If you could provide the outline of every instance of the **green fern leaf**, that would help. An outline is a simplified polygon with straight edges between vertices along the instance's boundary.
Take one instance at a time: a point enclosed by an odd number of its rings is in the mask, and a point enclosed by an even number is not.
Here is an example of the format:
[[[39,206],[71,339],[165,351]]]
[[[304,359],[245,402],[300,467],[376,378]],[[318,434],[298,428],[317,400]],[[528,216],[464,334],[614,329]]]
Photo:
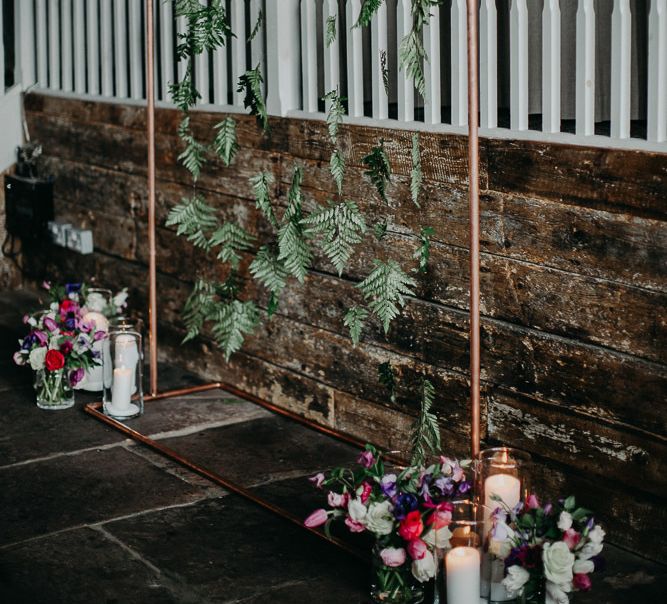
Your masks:
[[[205,156],[207,151],[206,146],[197,141],[189,130],[180,137],[185,143],[185,148],[181,154],[177,158],[190,173],[195,181],[199,178],[202,167],[206,160]]]
[[[419,200],[419,196],[421,191],[422,181],[421,159],[419,143],[419,133],[414,133],[412,139],[412,158],[411,181],[410,187],[412,200],[417,207],[420,207]]]
[[[340,196],[342,193],[342,187],[345,169],[345,160],[339,149],[335,149],[330,158],[330,170],[333,178],[338,190]]]
[[[378,377],[379,381],[388,391],[390,395],[390,400],[392,403],[396,401],[396,383],[394,371],[390,363],[391,362],[385,362],[378,365]]]
[[[168,84],[168,91],[173,103],[182,111],[186,112],[190,107],[194,106],[201,97],[201,96],[193,84],[189,68],[188,68],[183,78],[180,82],[172,83],[174,82]]]
[[[256,37],[260,30],[264,21],[264,13],[261,7],[257,16],[257,19],[251,33],[247,39],[248,42],[250,42]]]
[[[342,123],[345,112],[341,97],[339,95],[337,90],[332,90],[323,97],[323,100],[331,102],[330,104],[326,119],[330,138],[333,144],[336,146],[339,127]]]
[[[436,231],[431,227],[427,226],[422,228],[420,234],[420,244],[413,255],[414,258],[418,260],[418,266],[416,272],[425,273],[428,271],[428,264],[430,257],[430,245],[431,247],[430,239]]]
[[[325,208],[320,209],[301,221],[301,223],[309,227],[307,234],[318,234],[322,236],[321,248],[325,255],[332,262],[340,277],[351,255],[354,246],[360,242],[367,229],[364,218],[356,204],[348,200]]]
[[[380,241],[386,236],[388,225],[387,220],[380,222],[376,223],[373,228],[373,232],[377,240]]]
[[[368,316],[368,311],[362,307],[354,306],[348,310],[344,318],[344,325],[349,328],[351,338],[354,346],[358,345],[364,325],[364,323]]]
[[[284,220],[292,220],[299,222],[302,217],[302,198],[301,187],[303,179],[303,170],[299,165],[294,168],[291,184],[288,193],[288,203],[284,215]]]
[[[250,110],[250,114],[255,116],[258,123],[265,132],[268,128],[268,115],[262,93],[262,88],[263,78],[260,69],[259,63],[255,69],[249,70],[244,74],[239,77],[237,92],[245,92],[244,103],[244,107]]]
[[[264,171],[250,178],[255,196],[256,208],[259,209],[272,226],[278,228],[278,222],[274,213],[270,197],[270,189],[274,182],[274,177],[272,173]]]
[[[230,263],[233,269],[237,269],[241,259],[241,253],[252,249],[252,247],[255,237],[236,224],[228,221],[215,231],[210,240],[210,247],[213,248],[219,246],[220,248],[217,256],[219,260]]]
[[[227,362],[231,355],[242,347],[245,337],[253,332],[259,321],[259,311],[254,302],[250,301],[231,300],[218,302],[212,317],[213,325],[211,332],[216,342],[223,352]]]
[[[354,27],[361,27],[369,25],[373,16],[378,10],[382,4],[383,0],[363,0],[362,4],[360,8],[360,12]]]
[[[185,304],[182,314],[182,319],[187,329],[187,333],[183,341],[184,343],[197,337],[200,333],[206,319],[211,313],[214,300],[214,289],[211,283],[200,278],[195,284],[192,291]]]
[[[415,87],[419,93],[423,98],[425,91],[425,82],[423,66],[426,55],[419,32],[414,28],[402,39],[399,50],[399,63],[407,78],[412,79]]]
[[[283,261],[286,270],[292,275],[302,284],[312,261],[312,254],[309,246],[305,238],[302,227],[295,221],[290,220],[281,227],[278,234],[279,253],[278,259]]]
[[[185,236],[198,247],[205,249],[209,249],[208,233],[216,227],[218,223],[214,210],[205,201],[202,196],[196,195],[191,198],[183,198],[180,204],[172,208],[168,215],[166,222],[166,226],[177,226],[177,234]]]
[[[387,62],[387,51],[384,49],[380,49],[380,66],[382,75],[383,85],[386,95],[389,96],[390,92],[389,72]]]
[[[386,188],[391,176],[391,169],[388,158],[384,150],[384,144],[382,140],[380,145],[373,148],[370,153],[362,159],[362,163],[369,168],[364,172],[370,179],[372,183],[376,188],[380,196],[385,203],[389,203],[386,196]]]
[[[435,390],[430,381],[424,378],[422,386],[422,393],[420,413],[414,425],[411,436],[411,442],[412,452],[411,465],[419,466],[424,464],[429,453],[435,455],[440,454],[441,444],[440,430],[437,416],[431,410],[435,396]]]
[[[337,15],[331,15],[327,17],[326,24],[326,44],[327,48],[331,46],[336,38],[336,31]]]
[[[277,254],[271,250],[268,246],[262,246],[258,251],[256,256],[249,268],[250,272],[254,278],[271,292],[271,294],[277,296],[284,288],[289,275],[283,264],[278,258]]]
[[[228,38],[233,35],[227,18],[225,9],[221,0],[213,0],[207,5],[201,3],[197,0],[177,0],[175,7],[175,17],[184,17],[187,24],[186,31],[177,35],[177,45],[176,49],[178,58],[183,59],[200,54],[205,51],[212,51],[223,46]]]
[[[214,141],[213,146],[216,153],[222,160],[226,167],[230,165],[239,148],[237,141],[236,128],[236,123],[235,119],[231,117],[227,117],[214,127],[217,132]]]
[[[385,333],[388,332],[391,321],[399,314],[400,310],[405,304],[405,296],[414,296],[415,281],[402,270],[398,263],[392,260],[385,263],[376,259],[374,262],[375,268],[367,278],[357,285],[367,301],[370,309],[382,322]]]

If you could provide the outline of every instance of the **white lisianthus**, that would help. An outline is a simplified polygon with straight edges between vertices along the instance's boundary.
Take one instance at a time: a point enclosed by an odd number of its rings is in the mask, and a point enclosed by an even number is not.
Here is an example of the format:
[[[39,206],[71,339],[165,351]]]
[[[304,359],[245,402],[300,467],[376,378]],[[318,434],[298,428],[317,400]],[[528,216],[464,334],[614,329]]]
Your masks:
[[[569,596],[567,595],[571,590],[571,583],[558,584],[548,580],[546,582],[546,593],[545,604],[569,604]]]
[[[59,304],[56,302],[54,302],[50,304],[50,310],[54,312],[54,313],[58,311],[59,309]]]
[[[45,359],[47,351],[47,347],[39,347],[32,350],[29,355],[29,362],[32,369],[36,371],[44,369],[45,365]]]
[[[578,559],[580,560],[576,560],[573,566],[573,572],[576,574],[588,574],[593,572],[595,567],[593,562],[589,560],[584,560]]]
[[[503,579],[502,583],[510,596],[516,596],[520,595],[521,591],[530,578],[530,573],[522,567],[514,564],[507,569],[507,576]]]
[[[606,533],[599,525],[595,525],[593,529],[588,533],[588,538],[594,543],[601,544],[603,541]]]
[[[511,542],[507,539],[495,539],[491,538],[489,542],[488,552],[500,559],[505,559],[510,554],[512,547]]]
[[[435,576],[436,568],[434,557],[431,552],[427,550],[423,558],[419,559],[413,560],[411,568],[413,576],[420,582],[423,583],[428,581]]]
[[[571,582],[573,578],[573,573],[572,568],[575,560],[575,556],[570,550],[566,542],[559,541],[552,544],[548,543],[544,543],[542,557],[544,565],[544,572],[547,579],[552,582],[558,585]]]
[[[348,513],[351,519],[356,522],[365,525],[367,510],[366,506],[362,503],[360,499],[355,498],[350,500],[348,504]]]
[[[87,296],[86,301],[86,308],[90,311],[99,312],[103,312],[106,307],[106,301],[105,297],[101,294],[97,292],[92,292]]]
[[[448,527],[444,526],[437,530],[433,529],[429,530],[426,534],[421,537],[423,541],[432,547],[441,548],[448,548],[452,534]]]
[[[565,531],[571,528],[573,523],[573,519],[571,514],[567,511],[563,511],[560,515],[557,526],[560,530]]]
[[[128,296],[127,288],[124,288],[121,292],[117,293],[112,299],[112,303],[118,311],[122,310],[126,305],[126,303]]]
[[[366,528],[377,535],[382,536],[390,534],[394,526],[394,518],[391,512],[391,503],[388,501],[382,501],[384,502],[371,504],[365,517]]]
[[[582,560],[587,560],[598,555],[602,551],[603,547],[603,543],[598,543],[591,541],[587,541],[583,548],[577,552],[578,557]]]

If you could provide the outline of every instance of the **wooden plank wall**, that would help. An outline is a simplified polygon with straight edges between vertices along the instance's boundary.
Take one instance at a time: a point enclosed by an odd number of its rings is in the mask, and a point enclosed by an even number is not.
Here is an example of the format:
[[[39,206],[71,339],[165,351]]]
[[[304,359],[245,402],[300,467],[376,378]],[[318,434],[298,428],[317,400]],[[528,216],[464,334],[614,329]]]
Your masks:
[[[606,521],[612,541],[657,558],[667,537],[665,495],[667,360],[666,356],[667,246],[667,155],[489,139],[481,145],[482,226],[483,436],[487,444],[503,443],[527,449],[538,462],[533,473],[536,487],[549,494],[575,492]],[[372,217],[385,213],[363,173],[361,158],[383,137],[395,171],[389,191],[391,222],[387,238],[364,249],[341,278],[319,257],[304,286],[289,286],[277,316],[264,325],[228,365],[206,340],[180,347],[182,326],[177,315],[197,270],[216,275],[221,268],[163,226],[158,228],[159,312],[162,359],[184,363],[200,374],[227,381],[316,420],[392,448],[404,448],[406,431],[418,407],[416,386],[425,372],[436,386],[446,445],[464,455],[468,440],[467,235],[466,138],[423,133],[424,196],[420,211],[409,202],[410,132],[347,126],[341,128],[341,142],[349,157],[343,192]],[[28,259],[34,279],[44,274],[79,277],[96,274],[106,285],[130,285],[137,306],[145,300],[147,255],[144,111],[137,107],[28,94],[24,102],[31,136],[44,144],[47,168],[56,176],[56,211],[59,217],[93,229],[96,253],[84,258],[55,248],[46,265],[38,258]],[[262,238],[268,228],[256,211],[248,178],[263,169],[275,173],[275,197],[283,204],[293,165],[303,165],[306,198],[322,203],[336,191],[328,173],[329,143],[323,122],[271,118],[271,136],[263,137],[250,117],[239,117],[240,152],[232,168],[217,163],[205,169],[198,187],[225,217],[236,217]],[[435,227],[430,273],[419,281],[418,293],[387,336],[373,328],[354,349],[341,322],[344,309],[360,296],[353,285],[366,274],[374,256],[407,261],[423,224]],[[162,226],[169,208],[192,189],[189,175],[178,164],[177,111],[157,111],[158,224]],[[377,364],[390,360],[403,387],[394,404],[377,380]],[[209,135],[220,114],[197,113],[193,123],[200,135]]]

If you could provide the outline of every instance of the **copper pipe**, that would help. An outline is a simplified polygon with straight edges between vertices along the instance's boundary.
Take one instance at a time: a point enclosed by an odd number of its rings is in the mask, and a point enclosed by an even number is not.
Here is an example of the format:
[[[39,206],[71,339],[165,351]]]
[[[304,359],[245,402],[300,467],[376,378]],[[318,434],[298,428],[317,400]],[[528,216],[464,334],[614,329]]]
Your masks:
[[[478,457],[480,449],[480,273],[479,178],[479,154],[478,121],[479,104],[478,95],[478,14],[477,10],[478,0],[467,0],[468,95],[468,122],[469,126],[468,157],[469,183],[470,254],[470,371],[471,375],[470,388],[471,414],[471,455],[474,460]]]
[[[156,233],[155,200],[155,108],[154,87],[155,83],[154,70],[154,0],[146,0],[146,78],[147,120],[148,174],[148,234],[149,256],[149,331],[150,393],[154,396],[158,394],[157,345],[157,300],[156,267]]]

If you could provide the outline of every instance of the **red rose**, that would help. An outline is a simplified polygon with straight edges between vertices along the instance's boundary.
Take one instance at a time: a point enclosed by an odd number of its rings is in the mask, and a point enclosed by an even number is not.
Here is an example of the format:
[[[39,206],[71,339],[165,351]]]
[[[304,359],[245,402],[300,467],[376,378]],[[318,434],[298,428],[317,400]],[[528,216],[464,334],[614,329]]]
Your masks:
[[[411,541],[418,538],[422,534],[424,527],[421,516],[420,511],[412,511],[400,522],[399,533],[402,538],[407,541]]]
[[[49,350],[46,355],[45,360],[45,366],[48,371],[55,371],[63,368],[65,363],[65,359],[63,355],[60,351],[56,350]]]
[[[77,306],[75,302],[69,299],[64,299],[60,304],[60,308],[59,308],[61,315],[65,315],[69,312],[74,310]]]

